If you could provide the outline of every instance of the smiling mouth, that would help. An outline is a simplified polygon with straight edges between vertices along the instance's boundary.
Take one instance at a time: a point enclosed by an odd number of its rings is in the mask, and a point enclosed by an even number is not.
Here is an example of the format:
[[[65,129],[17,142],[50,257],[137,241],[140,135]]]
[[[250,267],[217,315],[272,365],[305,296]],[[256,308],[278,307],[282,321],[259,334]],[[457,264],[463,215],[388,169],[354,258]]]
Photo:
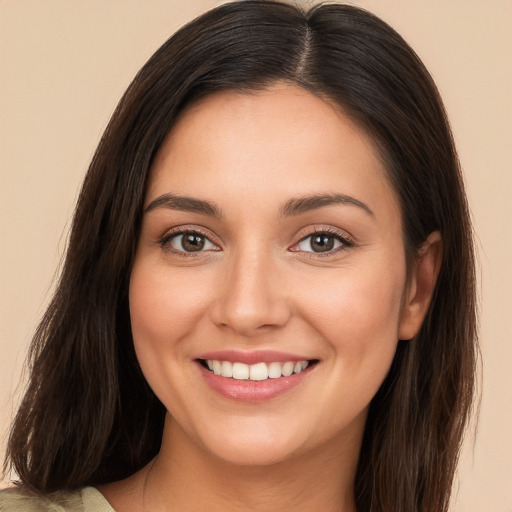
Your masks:
[[[316,360],[289,361],[287,362],[261,362],[249,365],[244,363],[206,359],[199,359],[200,364],[212,373],[216,375],[237,380],[256,381],[264,381],[268,379],[278,379],[282,377],[288,377],[294,374],[300,373],[317,362]]]

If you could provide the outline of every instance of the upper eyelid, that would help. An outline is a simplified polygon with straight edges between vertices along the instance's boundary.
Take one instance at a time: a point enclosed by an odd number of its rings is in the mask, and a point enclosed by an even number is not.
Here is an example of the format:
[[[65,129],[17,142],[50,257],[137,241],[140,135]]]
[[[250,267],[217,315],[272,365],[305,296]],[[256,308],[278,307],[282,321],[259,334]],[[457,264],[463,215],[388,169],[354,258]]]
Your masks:
[[[222,250],[218,241],[216,241],[215,237],[211,236],[206,228],[195,226],[194,227],[188,226],[178,226],[167,230],[157,238],[156,243],[158,245],[163,249],[165,245],[169,244],[173,238],[189,233],[197,234],[207,239],[212,244]],[[184,254],[192,255],[194,254],[198,255],[208,251],[197,251],[197,253],[187,253],[183,251]],[[179,254],[183,253],[172,248],[172,252]]]
[[[194,228],[189,228],[181,226],[179,227],[172,228],[163,233],[163,235],[158,238],[155,243],[162,251],[180,258],[195,258],[195,259],[207,257],[213,252],[222,251],[222,249],[217,242],[213,241],[211,236],[204,233],[202,229]],[[177,237],[184,235],[188,233],[197,234],[207,239],[217,249],[211,249],[195,251],[190,252],[185,250],[180,250],[172,247],[172,240]]]
[[[310,227],[307,232],[303,233],[298,240],[288,250],[291,252],[300,253],[311,258],[319,258],[332,257],[340,252],[354,247],[356,244],[354,237],[344,230],[330,226],[315,225],[311,231]],[[304,251],[297,249],[300,243],[318,234],[325,234],[337,238],[341,245],[342,246],[325,252]]]
[[[324,235],[331,236],[340,240],[341,241],[346,243],[351,242],[350,238],[346,236],[331,232],[325,231],[317,231],[312,233],[311,233],[302,237],[299,241],[300,242],[301,242],[316,235]]]
[[[352,244],[355,243],[354,237],[345,231],[338,228],[329,227],[325,226],[314,226],[313,230],[309,230],[300,235],[299,242],[317,234],[327,234],[332,236],[337,237],[343,241],[348,242]]]
[[[299,236],[296,242],[293,243],[292,247],[295,247],[299,243],[308,238],[317,234],[327,234],[338,238],[346,245],[348,244],[353,245],[355,242],[353,236],[341,229],[328,226],[322,226],[318,225],[313,227],[303,228],[296,233],[295,237]],[[158,243],[162,243],[170,240],[171,238],[188,233],[196,233],[206,238],[212,243],[217,246],[221,245],[220,237],[219,237],[206,228],[196,225],[183,225],[171,228],[165,231],[158,239]]]
[[[338,257],[354,247],[355,243],[352,237],[338,233],[337,231],[324,230],[319,229],[311,233],[300,238],[301,239],[288,249],[288,251],[295,253],[301,257],[306,257],[310,259],[317,260],[320,258],[334,258]],[[337,238],[341,245],[339,247],[323,252],[319,252],[297,249],[300,243],[315,235],[316,234],[325,234]]]
[[[168,229],[158,238],[161,240],[170,238],[184,234],[189,233],[196,233],[207,238],[213,243],[218,244],[218,243],[213,241],[212,238],[219,238],[213,235],[212,235],[211,231],[207,229],[200,226],[179,226],[172,228]]]

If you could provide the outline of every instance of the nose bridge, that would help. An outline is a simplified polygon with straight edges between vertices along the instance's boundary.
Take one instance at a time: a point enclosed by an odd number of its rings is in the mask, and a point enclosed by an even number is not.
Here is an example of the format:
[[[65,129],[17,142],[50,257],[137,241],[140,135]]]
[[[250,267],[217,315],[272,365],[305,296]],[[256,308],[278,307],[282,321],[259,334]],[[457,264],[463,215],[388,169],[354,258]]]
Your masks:
[[[252,336],[266,328],[283,326],[288,320],[290,312],[283,284],[282,273],[280,274],[277,262],[269,247],[257,247],[246,247],[233,253],[226,263],[224,278],[220,291],[215,309],[215,323],[229,328],[244,336]]]

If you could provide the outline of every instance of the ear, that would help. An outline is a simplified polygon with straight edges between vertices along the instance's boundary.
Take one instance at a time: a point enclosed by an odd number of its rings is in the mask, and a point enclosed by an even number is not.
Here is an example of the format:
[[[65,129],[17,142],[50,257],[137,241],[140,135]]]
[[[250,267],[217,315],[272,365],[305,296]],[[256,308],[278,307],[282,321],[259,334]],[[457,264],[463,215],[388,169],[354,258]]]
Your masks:
[[[417,252],[404,298],[400,320],[399,331],[399,339],[404,340],[412,339],[419,331],[426,315],[430,304],[439,272],[441,267],[442,257],[442,240],[439,232],[435,231],[429,235],[424,243]]]

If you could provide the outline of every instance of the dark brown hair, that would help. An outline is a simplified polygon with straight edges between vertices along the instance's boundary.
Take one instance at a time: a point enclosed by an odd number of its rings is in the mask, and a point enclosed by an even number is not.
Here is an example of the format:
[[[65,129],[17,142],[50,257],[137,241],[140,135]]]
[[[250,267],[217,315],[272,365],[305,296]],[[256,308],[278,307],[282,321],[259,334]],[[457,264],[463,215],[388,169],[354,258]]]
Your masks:
[[[431,306],[421,330],[413,340],[400,340],[391,370],[371,404],[356,477],[355,491],[358,512],[446,512],[461,441],[472,403],[477,349],[474,260],[471,228],[459,165],[445,111],[432,79],[415,53],[393,29],[366,11],[348,5],[324,4],[308,10],[278,2],[250,0],[226,4],[206,13],[177,32],[146,63],[123,96],[101,140],[86,177],[75,212],[65,264],[54,297],[36,333],[30,351],[31,380],[11,430],[5,468],[14,468],[25,485],[42,492],[113,481],[128,476],[149,462],[159,450],[165,410],[142,377],[133,348],[127,295],[130,272],[139,233],[148,171],[161,144],[182,110],[200,97],[222,90],[255,91],[280,81],[296,84],[336,104],[374,138],[401,204],[408,262],[431,232],[439,229],[443,240],[443,262]]]

